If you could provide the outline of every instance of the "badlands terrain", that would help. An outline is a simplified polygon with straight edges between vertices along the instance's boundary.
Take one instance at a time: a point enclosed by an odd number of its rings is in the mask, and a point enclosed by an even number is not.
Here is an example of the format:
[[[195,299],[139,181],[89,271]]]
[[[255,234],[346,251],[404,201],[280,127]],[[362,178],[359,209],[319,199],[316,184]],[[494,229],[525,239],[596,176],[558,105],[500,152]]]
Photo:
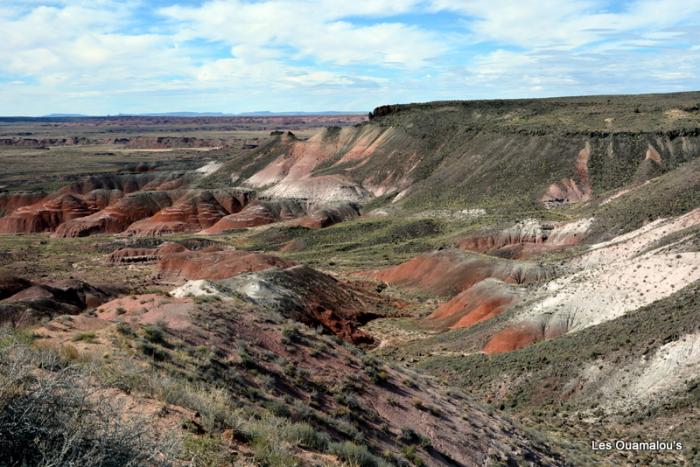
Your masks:
[[[698,465],[700,454],[700,93],[495,101],[457,101],[377,107],[369,116],[239,117],[140,117],[0,119],[0,451],[3,465],[351,465]],[[681,442],[682,450],[593,450],[593,441]]]

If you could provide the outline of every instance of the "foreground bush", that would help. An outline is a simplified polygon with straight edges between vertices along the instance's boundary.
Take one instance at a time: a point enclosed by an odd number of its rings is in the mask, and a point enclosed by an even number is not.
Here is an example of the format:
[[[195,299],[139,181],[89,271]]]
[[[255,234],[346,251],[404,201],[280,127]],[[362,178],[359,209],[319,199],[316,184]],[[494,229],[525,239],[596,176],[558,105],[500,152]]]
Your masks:
[[[3,465],[16,466],[32,465],[45,466],[83,465],[100,466],[168,465],[173,446],[166,443],[159,444],[151,437],[148,425],[139,420],[126,420],[121,410],[86,384],[86,376],[77,368],[65,365],[53,352],[34,349],[20,342],[11,335],[5,334],[0,337],[0,451]]]

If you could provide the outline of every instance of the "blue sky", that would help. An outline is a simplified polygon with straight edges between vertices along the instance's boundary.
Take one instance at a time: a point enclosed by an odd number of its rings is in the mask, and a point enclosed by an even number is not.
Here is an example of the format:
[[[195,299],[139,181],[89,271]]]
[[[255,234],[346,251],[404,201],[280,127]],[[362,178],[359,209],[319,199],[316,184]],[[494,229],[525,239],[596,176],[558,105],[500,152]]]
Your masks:
[[[380,104],[448,99],[536,97],[566,95],[662,92],[700,89],[700,1],[674,0],[605,1],[601,0],[222,0],[197,1],[193,0],[4,0],[0,5],[0,115],[41,115],[51,113],[109,114],[181,111],[219,112],[348,110],[365,112]]]

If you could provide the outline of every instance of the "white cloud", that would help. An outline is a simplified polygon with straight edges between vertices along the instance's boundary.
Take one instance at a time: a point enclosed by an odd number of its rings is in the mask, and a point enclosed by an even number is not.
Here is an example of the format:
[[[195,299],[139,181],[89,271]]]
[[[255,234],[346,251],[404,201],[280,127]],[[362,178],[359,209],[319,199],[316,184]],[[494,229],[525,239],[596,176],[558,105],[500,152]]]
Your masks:
[[[611,10],[611,0],[267,0],[210,0],[194,5],[177,0],[157,10],[148,0],[4,0],[0,8],[0,113],[96,112],[198,110],[272,110],[365,109],[384,103],[437,99],[677,90],[700,86],[700,3],[677,0],[633,0]],[[430,23],[437,14],[444,23]],[[440,28],[449,23],[449,34]]]
[[[491,41],[531,48],[547,48],[570,49],[604,40],[617,40],[628,34],[638,32],[660,40],[678,36],[682,33],[665,30],[690,21],[697,25],[697,15],[700,11],[700,3],[681,0],[638,0],[626,3],[623,11],[612,12],[605,8],[610,3],[598,0],[432,0],[432,9],[452,11],[474,18],[468,23],[475,41]]]
[[[383,23],[368,25],[358,25],[342,19],[352,16],[381,16],[407,12],[417,1],[371,1],[351,2],[271,0],[259,2],[213,0],[198,7],[173,6],[161,9],[161,14],[177,24],[180,28],[179,39],[184,40],[197,38],[223,42],[235,48],[257,51],[264,56],[279,48],[290,49],[293,59],[313,59],[327,64],[340,65],[357,64],[396,65],[412,67],[423,66],[430,60],[440,56],[447,49],[437,33],[398,23]]]

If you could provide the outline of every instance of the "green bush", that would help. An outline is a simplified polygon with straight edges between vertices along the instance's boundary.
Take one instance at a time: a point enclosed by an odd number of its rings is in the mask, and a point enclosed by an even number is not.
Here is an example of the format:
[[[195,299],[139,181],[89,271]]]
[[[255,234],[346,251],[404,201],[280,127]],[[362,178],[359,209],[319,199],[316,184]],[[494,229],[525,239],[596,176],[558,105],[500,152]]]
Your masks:
[[[86,342],[90,343],[94,342],[96,336],[95,332],[82,332],[73,337],[72,341],[77,342]]]
[[[316,451],[325,452],[328,448],[330,441],[328,434],[319,431],[307,423],[295,423],[285,428],[283,435],[286,440],[302,447]]]
[[[337,456],[343,461],[352,466],[361,467],[376,467],[383,466],[384,462],[380,459],[372,454],[365,446],[360,446],[348,441],[340,443],[332,443],[329,447],[329,451]]]
[[[165,339],[165,333],[164,329],[160,326],[156,325],[149,325],[144,327],[144,334],[146,339],[150,342],[155,344],[166,345],[167,341]]]

